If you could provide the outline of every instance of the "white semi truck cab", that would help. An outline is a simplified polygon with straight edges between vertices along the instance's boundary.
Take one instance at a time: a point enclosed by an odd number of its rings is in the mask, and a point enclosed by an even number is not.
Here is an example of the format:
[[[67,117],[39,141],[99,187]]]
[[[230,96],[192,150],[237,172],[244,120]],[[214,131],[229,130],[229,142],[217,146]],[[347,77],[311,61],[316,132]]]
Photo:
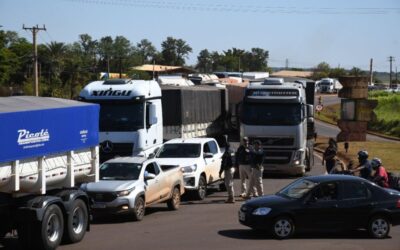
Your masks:
[[[301,175],[310,170],[313,164],[313,143],[312,139],[314,135],[313,106],[306,101],[313,104],[314,92],[314,86],[312,81],[306,91],[307,82],[286,82],[281,78],[268,78],[262,82],[252,82],[248,85],[242,105],[241,114],[241,126],[240,130],[241,138],[247,136],[252,144],[255,140],[260,140],[266,153],[264,164],[264,171],[268,172],[289,174],[292,175]],[[306,99],[306,92],[312,96]]]
[[[162,114],[161,91],[160,87],[156,81],[133,80],[129,79],[112,79],[104,81],[95,81],[88,84],[80,93],[78,100],[100,104],[99,138],[100,144],[100,160],[103,162],[116,156],[127,156],[138,155],[147,156],[163,143],[163,127]]]

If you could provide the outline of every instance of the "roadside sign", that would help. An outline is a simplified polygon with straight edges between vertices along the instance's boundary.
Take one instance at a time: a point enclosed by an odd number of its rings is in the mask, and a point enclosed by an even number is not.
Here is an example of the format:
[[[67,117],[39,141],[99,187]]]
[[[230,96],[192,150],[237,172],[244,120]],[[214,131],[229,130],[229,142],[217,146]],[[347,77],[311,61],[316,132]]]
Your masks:
[[[323,105],[318,104],[318,106],[317,104],[315,108],[316,110],[317,111],[322,111],[323,109]]]

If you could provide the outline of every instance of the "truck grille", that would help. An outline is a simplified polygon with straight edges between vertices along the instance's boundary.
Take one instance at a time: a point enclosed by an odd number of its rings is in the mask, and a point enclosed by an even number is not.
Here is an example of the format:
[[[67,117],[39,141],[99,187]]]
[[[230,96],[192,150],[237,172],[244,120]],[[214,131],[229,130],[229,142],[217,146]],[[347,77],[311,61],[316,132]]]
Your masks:
[[[292,152],[273,151],[266,151],[266,155],[265,157],[264,164],[268,165],[273,164],[289,164],[291,160]]]
[[[294,138],[286,138],[268,137],[260,137],[255,138],[250,138],[250,143],[253,144],[255,140],[260,140],[263,146],[290,146],[294,145]]]
[[[94,201],[99,202],[110,202],[116,199],[117,197],[118,196],[114,193],[108,192],[88,192],[89,197],[91,197]]]
[[[100,162],[104,162],[117,156],[132,156],[133,149],[134,145],[133,143],[113,143],[110,145],[112,146],[107,148],[102,145],[106,144],[103,142],[99,145],[101,145],[100,150]]]

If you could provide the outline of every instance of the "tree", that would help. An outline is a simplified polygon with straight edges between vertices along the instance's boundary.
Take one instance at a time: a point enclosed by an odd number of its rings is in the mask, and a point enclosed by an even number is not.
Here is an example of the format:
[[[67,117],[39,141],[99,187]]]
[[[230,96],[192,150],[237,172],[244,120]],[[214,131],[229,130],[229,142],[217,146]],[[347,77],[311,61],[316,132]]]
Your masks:
[[[55,78],[59,78],[63,65],[63,61],[65,54],[67,48],[66,48],[65,44],[61,42],[57,42],[53,41],[45,46],[45,55],[48,66],[49,72],[48,72],[50,84],[52,83],[52,80],[55,76]]]
[[[103,71],[104,69],[108,72],[110,72],[110,62],[113,52],[113,40],[111,36],[101,37],[99,44],[98,45],[98,52],[102,60],[103,67]],[[105,68],[104,66],[105,64]]]
[[[179,65],[184,65],[185,63],[185,59],[189,58],[188,57],[188,54],[192,52],[192,48],[183,40],[182,39],[178,39],[177,41],[176,39],[176,48],[177,60],[176,64]]]
[[[163,41],[161,45],[162,49],[161,53],[163,58],[163,63],[165,64],[177,66],[181,66],[185,64],[185,58],[187,58],[189,53],[192,52],[192,49],[184,40],[180,39],[176,39],[172,37],[166,37],[168,38],[164,41]]]
[[[197,61],[196,69],[198,69],[202,72],[210,72],[208,71],[212,69],[212,64],[213,62],[212,57],[210,53],[207,49],[203,49],[205,50],[200,51],[198,57],[197,56],[198,63]]]
[[[156,49],[149,40],[145,39],[143,39],[136,45],[139,56],[140,54],[141,60],[141,64],[152,63],[156,55],[157,51]]]
[[[365,74],[365,72],[361,70],[361,69],[357,67],[354,67],[349,71],[349,75],[354,76],[364,76]]]
[[[114,41],[113,48],[113,55],[116,60],[117,58],[118,64],[118,70],[121,75],[124,67],[125,69],[128,65],[123,66],[123,59],[124,59],[129,56],[132,51],[132,47],[130,41],[124,37],[122,36],[117,36]]]
[[[330,66],[329,64],[325,62],[322,62],[317,65],[318,66],[314,69],[313,73],[312,78],[316,80],[319,79],[328,77],[330,73]]]
[[[334,78],[338,78],[342,76],[345,76],[346,74],[346,70],[344,68],[336,67],[338,68],[331,69],[330,74],[329,72],[329,77]]]

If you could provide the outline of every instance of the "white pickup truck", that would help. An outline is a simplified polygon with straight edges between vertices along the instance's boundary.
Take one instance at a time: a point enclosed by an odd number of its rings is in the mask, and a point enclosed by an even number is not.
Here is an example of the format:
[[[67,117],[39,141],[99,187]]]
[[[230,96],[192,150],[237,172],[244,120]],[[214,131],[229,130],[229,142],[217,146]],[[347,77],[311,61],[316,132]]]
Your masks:
[[[184,186],[186,190],[194,194],[196,199],[203,200],[207,193],[207,186],[209,185],[218,183],[223,180],[219,177],[219,173],[221,162],[222,153],[217,142],[212,138],[192,138],[190,139],[173,139],[165,143],[158,151],[155,157],[155,159],[161,167],[177,165],[177,166],[182,167],[183,172]]]
[[[180,203],[180,198],[184,191],[184,186],[182,172],[180,168],[167,166],[161,169],[154,159],[148,159],[140,157],[120,157],[107,161],[100,166],[100,181],[97,183],[90,183],[86,184],[81,187],[94,201],[93,208],[93,214],[96,216],[107,214],[121,214],[130,213],[133,215],[133,219],[139,221],[143,219],[145,212],[145,208],[150,205],[163,202],[167,202],[168,208],[172,210],[178,210]]]

